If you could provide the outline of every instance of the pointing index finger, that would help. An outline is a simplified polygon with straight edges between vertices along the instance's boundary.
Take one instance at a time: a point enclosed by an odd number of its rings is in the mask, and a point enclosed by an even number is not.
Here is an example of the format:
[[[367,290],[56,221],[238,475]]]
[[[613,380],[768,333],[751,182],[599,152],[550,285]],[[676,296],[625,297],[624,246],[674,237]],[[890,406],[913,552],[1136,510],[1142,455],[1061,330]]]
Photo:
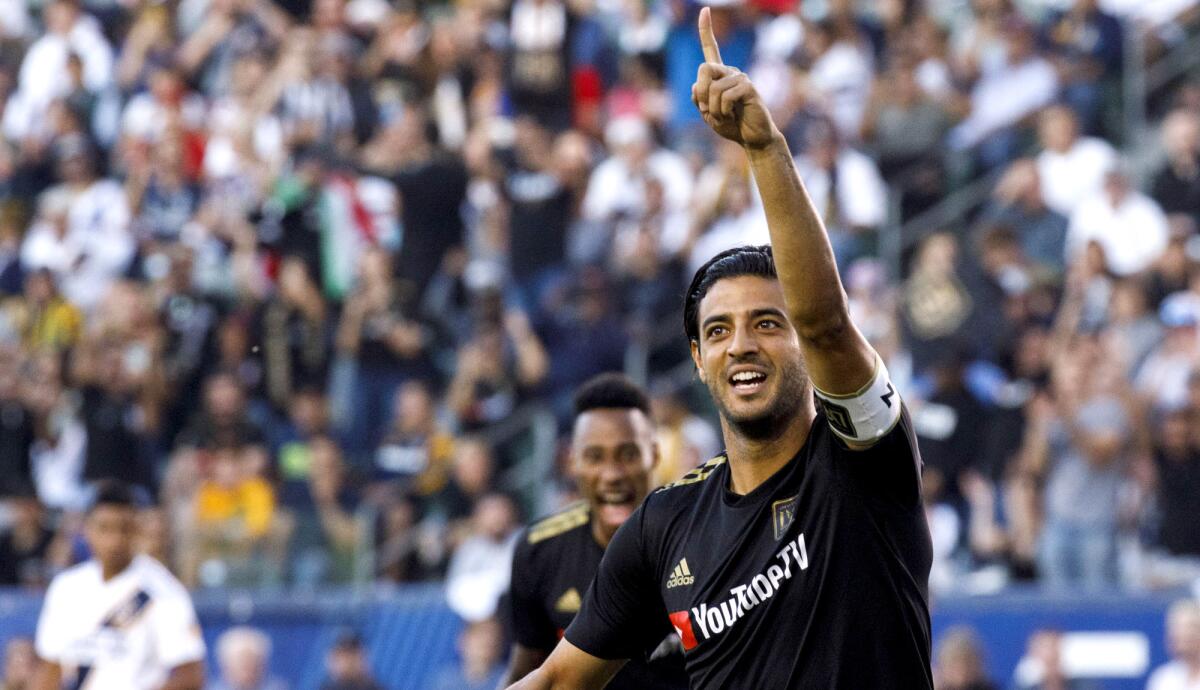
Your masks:
[[[711,12],[709,7],[704,7],[700,10],[698,26],[701,44],[703,51],[705,62],[722,65],[723,63],[715,36],[712,29]]]

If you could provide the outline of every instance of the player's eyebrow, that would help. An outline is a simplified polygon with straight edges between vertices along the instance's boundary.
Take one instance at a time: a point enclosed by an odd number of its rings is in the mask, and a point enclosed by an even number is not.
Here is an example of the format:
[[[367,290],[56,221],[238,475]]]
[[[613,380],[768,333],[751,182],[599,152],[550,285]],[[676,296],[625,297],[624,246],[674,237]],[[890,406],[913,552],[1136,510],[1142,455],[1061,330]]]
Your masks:
[[[703,331],[707,329],[711,324],[718,322],[729,322],[732,318],[727,314],[714,314],[705,319],[702,324],[701,329]]]
[[[786,315],[779,309],[771,307],[766,307],[753,310],[750,313],[751,319],[756,319],[765,316],[772,316],[782,320],[786,320]]]

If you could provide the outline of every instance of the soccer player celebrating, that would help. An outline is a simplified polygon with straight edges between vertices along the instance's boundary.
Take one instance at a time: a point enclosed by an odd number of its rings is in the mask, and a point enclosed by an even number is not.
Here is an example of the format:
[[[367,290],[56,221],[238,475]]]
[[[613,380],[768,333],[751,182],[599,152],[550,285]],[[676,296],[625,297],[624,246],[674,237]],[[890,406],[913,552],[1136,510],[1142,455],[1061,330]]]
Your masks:
[[[707,8],[700,10],[699,27],[705,57],[692,96],[704,119],[718,134],[744,147],[764,204],[773,247],[744,247],[719,254],[698,270],[685,299],[685,326],[697,372],[720,411],[726,453],[651,494],[613,537],[594,582],[565,636],[542,666],[515,687],[528,690],[599,688],[635,653],[671,627],[681,639],[692,687],[701,690],[772,690],[788,688],[913,689],[932,687],[927,586],[932,550],[920,498],[920,459],[907,415],[882,362],[851,321],[827,234],[797,175],[789,149],[750,80],[736,69],[722,65]]]
[[[122,484],[101,482],[85,519],[85,537],[94,557],[57,575],[49,586],[36,631],[36,652],[41,661],[33,690],[58,690],[62,687],[102,690],[113,688],[133,690],[199,690],[203,687],[205,647],[188,592],[164,566],[147,555],[135,555],[133,549],[136,527],[136,505],[131,491]]]
[[[514,683],[538,667],[547,658],[578,611],[585,592],[595,576],[605,549],[620,526],[626,521],[650,491],[653,470],[659,459],[647,396],[623,375],[603,373],[584,384],[577,392],[569,460],[582,500],[536,523],[522,535],[514,554],[511,584],[511,613],[515,638],[509,668],[501,687]],[[679,641],[666,629],[631,656],[633,660],[619,671],[608,687],[631,690],[688,688]]]

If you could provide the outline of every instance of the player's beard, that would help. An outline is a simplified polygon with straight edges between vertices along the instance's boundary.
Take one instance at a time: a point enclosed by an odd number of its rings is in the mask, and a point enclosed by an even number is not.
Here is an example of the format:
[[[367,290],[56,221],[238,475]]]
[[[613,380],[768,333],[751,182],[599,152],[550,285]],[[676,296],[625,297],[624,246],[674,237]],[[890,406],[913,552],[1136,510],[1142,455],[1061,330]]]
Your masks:
[[[809,394],[809,379],[802,360],[786,362],[771,374],[777,378],[774,395],[767,403],[762,411],[753,414],[737,413],[733,411],[723,395],[729,385],[725,379],[711,378],[707,387],[722,417],[733,431],[744,438],[756,441],[765,441],[779,437],[801,411]]]

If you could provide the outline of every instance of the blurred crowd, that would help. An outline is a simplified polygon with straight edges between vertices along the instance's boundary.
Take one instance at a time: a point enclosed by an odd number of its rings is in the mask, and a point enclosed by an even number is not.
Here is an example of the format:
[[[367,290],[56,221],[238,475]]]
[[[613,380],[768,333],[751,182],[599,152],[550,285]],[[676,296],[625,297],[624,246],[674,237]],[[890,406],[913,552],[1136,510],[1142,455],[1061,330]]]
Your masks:
[[[700,53],[694,4],[680,0],[395,0],[1,0],[0,5],[0,585],[43,586],[56,571],[86,556],[78,519],[93,481],[112,477],[141,487],[140,548],[169,564],[190,587],[294,586],[445,579],[449,603],[465,620],[488,625],[506,588],[512,544],[520,524],[572,497],[561,456],[573,388],[599,372],[627,369],[649,384],[664,455],[658,479],[668,481],[721,449],[715,420],[691,377],[680,322],[682,291],[693,269],[720,249],[768,240],[764,217],[743,153],[712,136],[689,101]],[[1200,577],[1200,302],[1200,82],[1178,79],[1153,97],[1151,132],[1127,132],[1121,76],[1196,36],[1200,7],[1194,0],[913,0],[797,2],[713,0],[713,25],[726,61],[748,71],[775,115],[835,246],[855,318],[905,392],[926,461],[925,488],[936,551],[935,592],[988,592],[1022,581],[1059,589],[1172,587]],[[896,238],[896,227],[977,180],[996,180],[980,209],[922,236]],[[1152,144],[1130,157],[1120,150],[1145,133]],[[1143,47],[1131,64],[1129,36]]]

